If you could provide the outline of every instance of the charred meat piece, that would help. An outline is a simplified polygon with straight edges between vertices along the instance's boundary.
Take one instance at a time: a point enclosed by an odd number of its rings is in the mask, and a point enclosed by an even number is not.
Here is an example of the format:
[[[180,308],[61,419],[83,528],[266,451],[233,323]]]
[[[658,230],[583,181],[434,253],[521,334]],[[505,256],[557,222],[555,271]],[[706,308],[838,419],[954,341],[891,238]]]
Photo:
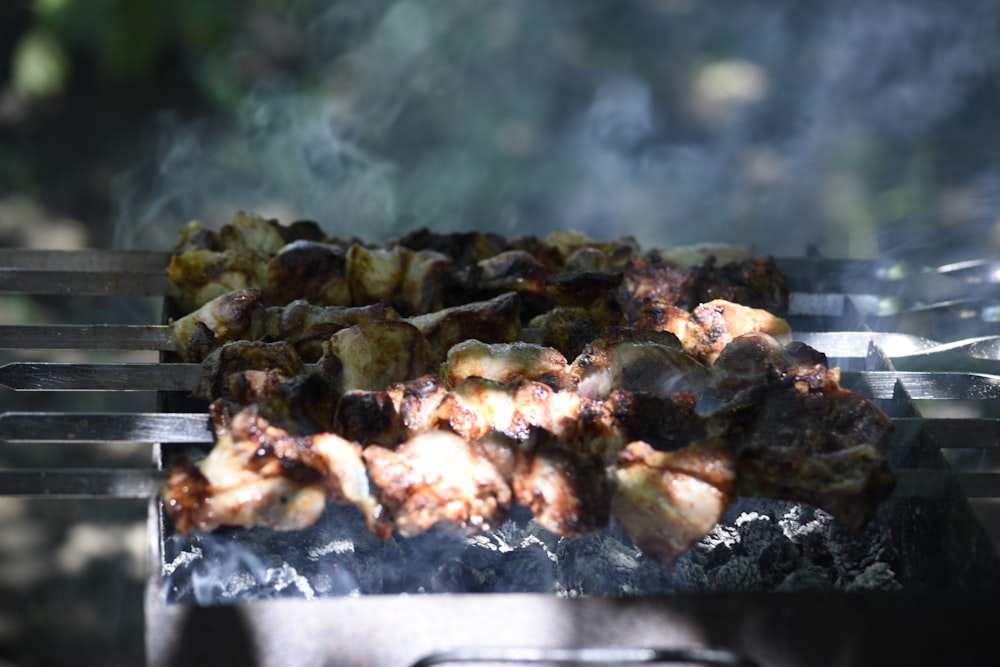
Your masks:
[[[739,495],[775,498],[805,502],[825,510],[853,531],[859,531],[867,524],[881,502],[889,496],[895,484],[895,477],[889,465],[874,446],[859,445],[825,453],[813,453],[788,447],[756,447],[742,448],[737,455],[738,491]]]
[[[189,314],[172,322],[172,330],[176,349],[185,361],[200,362],[218,347],[229,341],[260,338],[263,328],[265,310],[262,303],[262,291],[255,288],[246,288],[225,294],[212,300]]]
[[[455,345],[469,339],[474,339],[486,343],[506,343],[518,341],[520,332],[520,312],[521,302],[517,293],[506,293],[492,299],[444,309],[418,316],[407,318],[429,341],[435,358],[440,363],[446,359],[448,351]]]
[[[405,537],[413,536],[437,526],[458,530],[487,530],[497,527],[506,517],[512,502],[511,490],[507,481],[491,460],[495,455],[480,451],[476,443],[446,431],[430,431],[410,439],[394,450],[374,445],[365,448],[363,454],[373,481],[381,491],[381,501],[388,510],[398,532]]]
[[[540,429],[550,434],[568,449],[609,462],[627,441],[627,432],[610,405],[603,401],[590,400],[573,391],[556,391],[547,385],[537,382],[521,381],[514,388],[514,407],[520,423],[524,423],[534,429]]]
[[[196,463],[183,458],[171,464],[162,493],[167,512],[179,533],[194,530],[210,531],[222,526],[265,526],[278,530],[297,530],[313,524],[321,514],[329,500],[354,504],[363,512],[373,530],[379,531],[377,503],[369,491],[367,475],[359,447],[333,434],[295,437],[265,421],[253,407],[230,416],[219,403],[211,409],[218,442],[206,458]]]
[[[487,344],[477,340],[466,340],[449,349],[446,360],[440,371],[441,378],[450,385],[455,385],[467,378],[473,376],[508,384],[524,379],[541,381],[557,389],[569,387],[571,381],[567,360],[553,348],[521,342]]]
[[[811,369],[808,375],[770,374],[768,380],[741,390],[709,416],[709,432],[725,439],[732,447],[737,465],[740,493],[812,503],[829,512],[849,527],[859,529],[870,519],[880,501],[889,495],[894,485],[894,477],[888,464],[879,453],[886,447],[893,428],[891,420],[869,400],[840,387],[837,372],[817,373]]]
[[[229,342],[211,353],[202,363],[204,372],[199,383],[192,392],[193,397],[210,402],[219,397],[248,404],[254,396],[260,397],[266,394],[265,382],[272,386],[275,381],[285,381],[305,371],[305,366],[293,347],[286,340],[269,343],[243,340]],[[271,379],[256,375],[235,380],[231,385],[230,379],[247,371],[267,372]]]
[[[513,489],[517,502],[531,510],[537,523],[550,532],[562,536],[585,534],[606,527],[610,516],[611,487],[604,462],[600,457],[568,448],[553,436],[543,431],[534,431],[531,439],[518,447]]]
[[[637,319],[646,300],[658,301],[687,310],[706,302],[721,299],[784,314],[788,309],[788,284],[773,257],[753,258],[717,266],[714,257],[709,257],[698,267],[687,267],[666,261],[657,255],[647,255],[632,260],[625,266],[622,286],[618,291],[619,300],[631,320]]]
[[[323,354],[318,364],[318,371],[341,393],[355,390],[372,391],[382,390],[390,384],[416,378],[428,373],[435,361],[430,344],[415,326],[403,321],[384,320],[360,323],[336,332],[323,346]]]
[[[250,251],[216,251],[196,249],[172,256],[168,269],[168,277],[171,285],[170,295],[184,312],[191,312],[216,299],[234,291],[249,288],[256,288],[262,285],[265,259]]]
[[[804,389],[821,389],[825,386],[839,387],[839,369],[828,368],[826,355],[800,342],[792,342],[784,345],[776,338],[765,333],[753,333],[739,336],[725,348],[716,360],[712,374],[712,387],[716,396],[725,399],[731,398],[741,391],[754,389],[764,384],[793,384]]]
[[[702,395],[709,384],[710,370],[679,348],[658,343],[644,342],[615,342],[608,344],[588,344],[574,360],[570,369],[577,391],[587,398],[598,399],[606,398],[617,389],[667,396],[682,392],[692,392],[697,395]]]
[[[700,540],[717,524],[736,491],[736,478],[733,461],[728,446],[720,439],[708,438],[671,452],[658,451],[647,443],[639,441],[631,443],[620,452],[613,470],[614,489],[611,501],[611,511],[617,523],[642,552],[665,567],[672,567],[678,557]]]
[[[446,256],[430,251],[412,251],[404,247],[382,248],[370,248],[354,242],[347,251],[347,266],[352,302],[356,305],[365,305],[382,302],[388,303],[405,315],[416,315],[439,310],[444,304],[444,291],[448,286],[452,271],[452,261]]]
[[[521,297],[526,313],[539,313],[551,307],[546,286],[546,279],[549,275],[549,270],[542,262],[524,250],[508,250],[481,260],[459,273],[459,281],[464,292],[469,295],[469,300],[473,300],[487,298],[508,292],[517,292]]]
[[[562,258],[565,266],[574,263],[582,263],[580,259],[581,253],[589,254],[593,251],[597,251],[606,258],[600,271],[607,271],[623,265],[633,256],[639,253],[639,245],[633,237],[627,237],[605,241],[598,241],[593,239],[585,233],[576,230],[560,229],[552,232],[544,238],[544,243],[556,249]],[[574,270],[567,267],[566,270]]]
[[[476,439],[494,431],[499,432],[513,439],[522,440],[529,436],[529,426],[518,412],[514,397],[515,391],[513,387],[478,377],[469,377],[450,390],[444,397],[437,411],[437,418],[440,428],[447,428],[467,439]]]
[[[707,419],[696,412],[697,401],[692,393],[679,393],[669,396],[655,395],[643,392],[631,392],[616,390],[610,396],[608,401],[611,411],[624,428],[629,441],[640,440],[647,442],[657,449],[667,451],[676,450],[707,437]]]
[[[637,323],[637,327],[671,332],[676,335],[687,353],[711,366],[726,346],[735,338],[745,334],[762,332],[775,337],[787,337],[791,331],[787,322],[765,310],[741,305],[720,299],[697,305],[691,312],[659,301],[649,301],[643,306]]]
[[[422,228],[391,241],[389,245],[399,245],[414,251],[428,250],[445,255],[451,258],[457,267],[467,267],[494,256],[509,249],[507,241],[504,237],[496,234],[472,232],[438,233]]]
[[[337,245],[310,241],[296,241],[283,247],[275,253],[266,266],[264,288],[267,301],[271,306],[283,306],[297,300],[304,300],[316,306],[352,306],[345,251]]]
[[[358,324],[388,320],[398,320],[400,316],[390,307],[381,303],[357,307],[323,306],[314,305],[302,300],[296,300],[285,306],[268,308],[265,312],[264,336],[271,340],[285,340],[292,344],[303,359],[308,362],[316,362],[323,353],[324,345],[331,336],[344,329]]]

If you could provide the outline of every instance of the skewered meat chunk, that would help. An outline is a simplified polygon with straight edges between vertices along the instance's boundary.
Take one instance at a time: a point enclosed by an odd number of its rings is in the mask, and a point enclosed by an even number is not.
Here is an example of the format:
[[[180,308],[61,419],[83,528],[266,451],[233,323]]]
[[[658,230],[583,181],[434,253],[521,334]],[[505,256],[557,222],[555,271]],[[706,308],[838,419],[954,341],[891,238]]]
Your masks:
[[[542,262],[524,250],[508,250],[481,260],[461,272],[459,279],[463,289],[476,300],[509,292],[519,293],[528,312],[539,313],[550,307],[546,285],[546,279],[549,275],[549,270]]]
[[[438,420],[443,428],[449,428],[466,439],[476,439],[494,431],[502,433],[513,439],[524,440],[528,435],[529,426],[518,412],[515,400],[515,388],[501,383],[477,377],[469,377],[450,390],[445,396],[438,409]]]
[[[193,311],[215,299],[237,290],[260,287],[263,283],[264,264],[259,255],[244,251],[226,251],[193,250],[173,255],[168,268],[168,276],[171,286],[170,295],[185,312]]]
[[[868,522],[878,503],[890,494],[895,480],[887,461],[878,453],[886,447],[893,428],[891,420],[871,402],[839,386],[839,372],[825,370],[825,365],[796,363],[809,356],[802,346],[795,346],[790,353],[782,354],[777,343],[761,335],[736,340],[716,371],[730,369],[729,359],[740,362],[737,367],[745,387],[729,397],[727,403],[710,415],[709,431],[729,441],[738,465],[740,493],[795,500],[818,505],[855,530]],[[755,360],[762,362],[756,376],[764,381],[747,385],[748,364]],[[729,383],[730,391],[740,384]]]
[[[697,306],[690,312],[662,302],[652,300],[644,304],[637,323],[638,327],[672,332],[677,336],[687,353],[711,366],[727,345],[735,338],[745,334],[762,332],[771,336],[787,338],[792,333],[787,321],[765,310],[736,304],[722,299],[717,299]]]
[[[571,365],[570,372],[581,395],[595,399],[607,398],[614,390],[619,389],[665,396],[683,392],[691,392],[702,395],[709,384],[710,373],[709,369],[677,347],[651,342],[631,342],[627,341],[601,344],[602,340],[598,339],[594,344],[587,344]]]
[[[403,321],[384,320],[360,323],[337,332],[323,345],[324,352],[319,362],[319,370],[341,393],[355,390],[372,391],[383,390],[388,384],[416,378],[429,372],[435,360],[429,343],[415,326]]]
[[[210,402],[220,397],[247,403],[244,399],[254,396],[264,396],[267,386],[274,387],[274,382],[285,381],[305,371],[305,366],[293,347],[286,340],[269,343],[243,340],[229,342],[212,352],[202,363],[204,371],[200,382],[192,391],[193,397]],[[243,378],[230,385],[230,377],[242,374],[248,371],[267,372],[271,379],[256,375]]]
[[[163,491],[166,510],[178,531],[201,530],[208,531],[223,526],[265,526],[280,530],[296,530],[314,523],[330,501],[351,503],[362,511],[373,530],[380,532],[377,503],[370,493],[366,471],[359,447],[333,434],[294,437],[264,420],[252,406],[230,417],[221,404],[214,404],[211,412],[218,442],[206,458],[196,463],[186,460],[176,461],[171,465]]]
[[[298,300],[306,301],[316,306],[352,306],[352,298],[347,272],[347,262],[345,252],[341,247],[332,244],[300,240],[286,245],[276,252],[267,264],[264,279],[265,291],[268,303],[273,306],[282,306]]]
[[[290,342],[305,361],[314,362],[322,356],[324,343],[337,332],[354,325],[385,320],[398,320],[400,316],[389,306],[381,303],[356,307],[324,306],[313,305],[304,300],[296,300],[285,306],[267,308],[265,312],[264,337],[273,340],[284,340]]]
[[[705,536],[718,522],[735,493],[736,477],[733,461],[727,445],[721,439],[710,438],[694,442],[684,448],[669,452],[659,451],[643,441],[632,442],[620,452],[612,473],[615,481],[611,504],[612,514],[625,533],[642,552],[666,567],[671,567],[679,556]]]
[[[373,444],[365,449],[363,455],[375,484],[381,489],[381,500],[390,513],[396,528],[402,536],[413,536],[436,526],[445,526],[460,530],[470,529],[487,530],[497,527],[506,517],[512,502],[511,490],[505,478],[487,456],[479,452],[476,443],[446,431],[431,431],[411,438],[394,451]]]
[[[631,320],[638,318],[645,301],[652,300],[685,309],[693,308],[701,303],[721,299],[778,313],[788,312],[788,285],[775,260],[770,257],[754,258],[717,266],[713,256],[697,267],[687,267],[668,262],[654,254],[633,259],[625,266],[623,283],[618,292],[619,300]]]
[[[608,401],[612,412],[621,424],[630,440],[643,440],[659,450],[668,451],[679,449],[707,437],[707,419],[696,412],[697,404],[695,396],[688,392],[679,393],[668,396],[655,395],[644,392],[630,392],[617,390],[610,395]]]
[[[805,388],[821,389],[825,386],[839,386],[839,369],[828,368],[826,355],[800,342],[793,342],[783,345],[778,339],[765,333],[759,332],[740,336],[727,346],[716,360],[712,376],[712,386],[715,394],[722,399],[731,398],[741,391],[772,383],[791,384]]]
[[[172,322],[172,331],[176,349],[187,362],[200,362],[215,349],[224,343],[235,340],[254,340],[260,337],[263,328],[264,312],[261,289],[247,288],[228,293],[216,298],[189,314]]]
[[[391,304],[405,314],[414,315],[439,310],[443,305],[443,292],[452,271],[452,262],[447,256],[430,251],[412,251],[403,247],[381,248],[369,248],[354,242],[347,251],[347,269],[352,301],[356,306],[382,302]]]
[[[537,429],[529,441],[520,445],[517,451],[517,461],[513,481],[513,490],[518,503],[531,510],[537,523],[554,534],[562,536],[585,534],[606,527],[610,516],[611,487],[603,460],[598,456],[568,448],[552,435]]]
[[[570,386],[569,367],[565,358],[554,348],[522,342],[487,344],[477,340],[467,340],[451,347],[439,375],[449,384],[454,386],[466,378],[474,376],[507,384],[523,379],[540,381],[558,389]]]
[[[509,249],[509,244],[505,238],[496,234],[477,232],[436,233],[426,228],[421,228],[391,241],[389,245],[399,245],[414,251],[430,250],[450,257],[457,267],[468,267],[480,261],[496,255]]]
[[[443,309],[434,312],[405,319],[418,328],[430,343],[435,359],[441,363],[445,360],[448,352],[454,345],[469,339],[475,339],[485,343],[506,343],[518,341],[520,332],[520,297],[513,292],[503,294],[492,299]]]

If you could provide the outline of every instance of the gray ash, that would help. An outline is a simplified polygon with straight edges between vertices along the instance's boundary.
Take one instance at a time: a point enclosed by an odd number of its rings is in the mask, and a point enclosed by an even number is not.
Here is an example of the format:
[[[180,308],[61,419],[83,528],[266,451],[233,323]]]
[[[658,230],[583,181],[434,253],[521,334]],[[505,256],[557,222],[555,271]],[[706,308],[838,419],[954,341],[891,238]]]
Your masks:
[[[379,540],[366,531],[361,517],[341,507],[331,507],[317,526],[305,531],[281,533],[266,529],[232,530],[171,536],[166,539],[162,593],[166,601],[223,604],[286,597],[310,598],[349,595],[470,592],[542,592],[571,597],[595,595],[626,596],[679,592],[799,591],[804,590],[889,590],[901,588],[897,555],[887,529],[877,520],[859,534],[850,532],[824,512],[796,503],[741,499],[734,503],[718,525],[668,571],[642,555],[614,525],[600,533],[560,539],[536,525],[529,513],[517,514],[495,531],[465,537],[435,530],[411,539]]]

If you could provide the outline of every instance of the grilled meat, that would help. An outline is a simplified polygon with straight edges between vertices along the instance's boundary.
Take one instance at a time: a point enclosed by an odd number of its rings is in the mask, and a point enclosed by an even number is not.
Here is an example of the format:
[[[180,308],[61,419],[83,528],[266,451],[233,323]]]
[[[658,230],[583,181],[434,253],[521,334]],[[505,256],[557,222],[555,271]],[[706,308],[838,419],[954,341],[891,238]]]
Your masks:
[[[191,302],[232,284],[242,288],[177,321],[177,347],[187,359],[205,360],[206,376],[196,393],[212,404],[219,444],[200,462],[181,460],[171,467],[163,496],[179,530],[210,530],[218,525],[302,527],[314,521],[328,500],[357,506],[375,533],[410,536],[440,525],[464,531],[494,528],[516,502],[531,510],[540,525],[561,536],[602,529],[612,516],[643,553],[667,566],[711,529],[735,493],[805,501],[827,509],[853,529],[862,526],[892,487],[892,474],[880,453],[892,424],[873,404],[843,389],[823,355],[802,345],[780,345],[788,323],[761,308],[784,312],[788,288],[771,258],[752,258],[739,251],[717,265],[715,249],[641,255],[631,238],[601,243],[573,231],[507,240],[495,235],[415,232],[380,246],[323,238],[311,224],[292,229],[245,215],[234,230],[186,229],[171,277],[179,294]],[[704,396],[722,404],[707,414],[698,410]]]
[[[219,346],[232,340],[257,340],[263,331],[265,309],[262,303],[262,291],[256,288],[246,288],[224,294],[210,301],[193,312],[172,322],[172,330],[176,348],[181,354],[185,361],[200,362]]]
[[[698,305],[689,312],[678,307],[660,301],[650,300],[644,304],[637,322],[637,327],[671,332],[676,335],[686,352],[693,357],[709,365],[714,364],[719,355],[734,338],[747,334],[760,332],[776,337],[787,338],[792,332],[787,322],[763,309],[749,307],[720,299]]]
[[[509,483],[488,457],[479,452],[476,443],[447,431],[430,431],[411,438],[394,450],[375,445],[365,448],[364,455],[372,479],[381,491],[381,499],[400,535],[412,536],[438,525],[444,525],[459,529],[490,530],[504,520],[511,506],[512,496]]]
[[[266,308],[263,335],[267,340],[282,340],[290,342],[302,358],[308,362],[316,362],[322,355],[326,341],[336,333],[351,326],[364,323],[399,319],[399,315],[389,306],[381,303],[356,307],[321,306],[299,299],[280,307]]]
[[[378,533],[385,532],[379,523],[378,506],[370,492],[360,447],[331,433],[298,438],[268,423],[253,406],[230,416],[220,402],[211,409],[218,442],[207,457],[196,463],[181,459],[172,465],[162,492],[166,511],[179,531],[196,530],[209,531],[221,526],[265,526],[280,530],[296,530],[315,523],[329,500],[353,504],[363,512],[370,527]]]
[[[642,552],[665,566],[672,566],[678,557],[699,541],[717,524],[736,491],[736,473],[731,453],[726,443],[717,437],[695,441],[684,448],[668,452],[659,451],[643,441],[632,442],[620,452],[612,473],[615,482],[611,503],[611,510],[616,522]]]
[[[557,389],[569,387],[571,383],[568,364],[564,356],[552,348],[521,342],[486,344],[474,338],[457,344],[450,348],[440,371],[441,378],[453,386],[469,377],[478,377],[506,384],[525,379],[543,382]]]

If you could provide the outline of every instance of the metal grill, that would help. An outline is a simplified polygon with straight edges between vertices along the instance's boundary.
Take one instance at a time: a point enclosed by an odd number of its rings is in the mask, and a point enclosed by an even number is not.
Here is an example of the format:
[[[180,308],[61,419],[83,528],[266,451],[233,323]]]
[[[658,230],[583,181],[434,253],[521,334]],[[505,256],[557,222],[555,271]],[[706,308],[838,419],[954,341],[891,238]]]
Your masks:
[[[882,664],[883,659],[947,660],[958,645],[965,660],[990,662],[989,632],[979,632],[1000,579],[1000,566],[988,531],[975,518],[968,499],[1000,498],[1000,474],[993,469],[1000,428],[995,408],[1000,389],[1000,263],[973,261],[931,268],[875,261],[833,260],[810,256],[780,260],[792,287],[790,322],[797,338],[828,354],[831,363],[844,369],[844,385],[874,400],[897,424],[889,456],[898,477],[897,489],[884,510],[894,540],[905,550],[906,578],[919,584],[897,593],[726,594],[567,599],[534,594],[338,597],[214,606],[168,602],[160,584],[166,568],[164,541],[170,530],[156,497],[165,452],[175,445],[211,442],[207,418],[182,400],[196,370],[160,362],[79,364],[16,361],[0,367],[0,383],[18,391],[157,391],[160,410],[146,413],[7,412],[0,415],[0,439],[8,443],[128,441],[150,443],[151,466],[142,469],[0,470],[0,495],[66,498],[149,498],[149,533],[153,564],[147,598],[147,656],[150,665],[190,664],[191,660],[246,658],[245,664],[633,664],[683,662],[697,664]],[[0,251],[0,291],[10,293],[156,297],[166,294],[166,254],[104,251],[33,253]],[[162,325],[127,327],[97,323],[85,326],[7,325],[0,330],[3,347],[33,349],[169,350],[170,340]],[[908,623],[939,623],[945,630],[913,636]],[[962,405],[963,416],[947,415],[938,406]]]

